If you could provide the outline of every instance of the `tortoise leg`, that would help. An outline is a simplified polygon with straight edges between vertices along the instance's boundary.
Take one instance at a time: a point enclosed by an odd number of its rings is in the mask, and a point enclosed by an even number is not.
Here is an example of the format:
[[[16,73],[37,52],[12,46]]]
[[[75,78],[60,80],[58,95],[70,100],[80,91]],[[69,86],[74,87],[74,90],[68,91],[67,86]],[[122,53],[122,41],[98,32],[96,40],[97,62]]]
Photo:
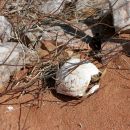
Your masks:
[[[99,86],[101,85],[97,84],[93,86],[92,86],[89,91],[84,94],[84,97],[88,97],[93,94],[97,91],[99,90]]]

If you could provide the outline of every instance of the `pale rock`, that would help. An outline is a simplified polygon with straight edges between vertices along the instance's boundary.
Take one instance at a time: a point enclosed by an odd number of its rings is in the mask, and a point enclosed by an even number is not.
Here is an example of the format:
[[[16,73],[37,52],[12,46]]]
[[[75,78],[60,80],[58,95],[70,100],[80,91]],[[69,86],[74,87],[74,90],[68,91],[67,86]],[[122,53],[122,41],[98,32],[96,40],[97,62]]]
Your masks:
[[[23,45],[18,43],[9,42],[5,42],[7,43],[0,44],[0,83],[1,85],[8,81],[9,81],[11,75],[13,75],[15,71],[17,71],[25,65],[27,64],[31,64],[31,66],[34,62],[35,60],[35,63],[37,59],[36,54],[34,51],[30,50]]]
[[[12,32],[12,26],[7,20],[4,16],[0,16],[0,42],[6,42],[11,38]]]
[[[39,7],[39,11],[44,13],[47,14],[52,13],[57,14],[59,13],[63,10],[64,6],[65,1],[66,2],[70,2],[67,0],[68,1],[64,0],[66,1],[60,0],[46,0],[48,1],[43,1],[41,5]]]
[[[7,111],[10,112],[12,112],[14,109],[14,107],[10,105],[7,107]]]
[[[68,45],[73,46],[80,46],[82,43],[82,38],[74,38],[74,36],[64,32],[64,30],[59,26],[55,26],[53,27],[49,27],[43,31],[42,38],[46,40],[56,40],[56,38],[58,43],[62,43],[65,44],[69,41]],[[82,26],[81,23],[76,24],[74,25],[76,26],[83,30],[84,29],[89,27],[84,24]],[[89,36],[93,36],[91,29],[86,29],[85,33],[86,33],[86,37],[88,34]],[[72,39],[74,40],[69,40]],[[73,33],[75,33],[74,31]],[[84,45],[85,47],[85,44]]]
[[[41,34],[38,32],[27,32],[25,35],[28,37],[31,42],[36,42],[38,37],[42,35],[43,34]]]
[[[78,0],[76,4],[76,10],[79,11],[88,13],[84,10],[92,9],[96,9],[97,8],[103,10],[105,11],[104,12],[107,12],[105,10],[108,10],[109,8],[109,1],[107,0]]]
[[[128,0],[117,0],[119,1],[115,0],[109,0],[111,4],[113,13],[114,24],[116,31],[121,31],[126,33],[130,33],[130,25],[129,27],[130,23],[130,1]]]

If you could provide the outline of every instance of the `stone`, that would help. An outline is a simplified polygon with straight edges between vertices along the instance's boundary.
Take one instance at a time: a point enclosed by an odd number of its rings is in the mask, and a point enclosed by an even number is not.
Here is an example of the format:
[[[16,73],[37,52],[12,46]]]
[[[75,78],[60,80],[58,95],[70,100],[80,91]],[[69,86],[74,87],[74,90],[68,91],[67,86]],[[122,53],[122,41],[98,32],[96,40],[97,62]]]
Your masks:
[[[7,43],[0,44],[0,83],[1,85],[7,82],[8,80],[9,82],[10,76],[11,76],[17,71],[19,71],[24,65],[29,64],[33,65],[34,62],[37,62],[38,58],[37,60],[36,53],[34,51],[30,50],[23,45],[18,43],[12,42],[5,42]]]
[[[106,13],[109,9],[109,4],[108,0],[78,0],[76,3],[76,10],[82,14],[83,16],[84,14],[84,18],[86,18],[90,16],[92,16],[92,14],[96,13],[96,10],[99,9],[102,11],[100,12]]]
[[[0,42],[6,42],[11,38],[12,32],[12,26],[7,20],[4,16],[0,16]]]
[[[60,13],[63,9],[64,8],[64,4],[67,2],[71,2],[71,0],[63,0],[65,1],[61,0],[46,0],[48,1],[43,1],[41,5],[39,7],[39,11],[44,13],[45,14],[53,13],[56,14]]]
[[[117,0],[119,1],[115,0],[109,0],[111,4],[113,13],[114,24],[116,31],[124,32],[126,33],[130,33],[130,25],[129,27],[130,23],[130,1],[128,0]]]

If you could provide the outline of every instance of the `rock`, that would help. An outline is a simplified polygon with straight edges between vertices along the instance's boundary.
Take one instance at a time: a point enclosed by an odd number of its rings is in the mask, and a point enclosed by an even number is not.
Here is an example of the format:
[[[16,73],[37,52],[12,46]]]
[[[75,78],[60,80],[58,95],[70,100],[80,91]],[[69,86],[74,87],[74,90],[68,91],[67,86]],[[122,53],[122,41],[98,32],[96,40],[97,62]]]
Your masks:
[[[100,9],[103,13],[106,13],[107,12],[109,8],[109,4],[108,0],[78,0],[76,3],[76,9],[77,11],[82,13],[83,16],[87,18],[88,16],[92,16],[92,14],[96,13],[96,11],[95,13],[96,9]]]
[[[0,42],[7,42],[11,37],[12,30],[12,26],[7,20],[4,16],[0,16]]]
[[[47,14],[52,13],[57,14],[61,12],[63,10],[65,2],[71,2],[71,0],[63,0],[65,1],[61,0],[46,0],[48,1],[43,1],[39,8],[39,11],[44,13]]]
[[[12,75],[17,71],[25,65],[28,64],[34,65],[32,64],[37,61],[36,58],[37,60],[36,53],[34,51],[30,50],[25,46],[18,43],[8,42],[1,44],[0,47],[0,84],[4,84],[5,82],[9,81],[11,75]]]
[[[41,28],[41,30],[37,28],[36,28],[32,31],[33,30],[28,30],[30,31],[25,33],[27,34],[25,34],[29,39],[31,42],[36,43],[38,38],[39,41],[44,41],[42,40],[49,41],[53,41],[57,40],[57,43],[59,43],[65,44],[69,41],[68,45],[73,46],[73,45],[76,46],[81,46],[81,42],[83,41],[84,43],[85,39],[85,36],[90,35],[88,36],[93,36],[91,29],[88,29],[88,26],[84,25],[86,24],[80,23],[76,23],[78,24],[73,24],[82,30],[86,30],[85,32],[81,32],[76,35],[80,34],[79,35],[81,36],[77,36],[75,39],[74,36],[76,34],[77,30],[75,29],[71,29],[73,27],[70,27],[70,28],[66,24],[65,26],[67,26],[64,28],[59,25],[58,27],[58,25],[52,26],[47,25],[43,27],[42,26],[38,28]],[[73,35],[69,34],[70,32],[69,30],[74,30],[72,31]],[[65,28],[67,29],[67,27],[68,27],[68,30],[67,32],[65,29]],[[43,30],[42,32],[40,31]],[[69,40],[72,39],[74,40]],[[63,25],[64,26],[64,23]]]
[[[29,39],[31,42],[35,43],[36,42],[38,37],[40,37],[42,34],[40,32],[36,32],[32,31],[34,32],[28,32],[25,34]]]
[[[122,32],[129,33],[130,31],[130,25],[129,27],[130,21],[130,1],[126,0],[117,0],[119,1],[113,0],[109,0],[111,4],[113,12],[114,25],[116,30],[118,31],[120,30]]]
[[[81,46],[81,43],[84,47],[85,46],[84,42],[82,38],[86,38],[84,37],[88,35],[91,36],[93,36],[91,29],[86,29],[89,27],[84,24],[80,25],[82,24],[80,23],[74,25],[78,27],[82,30],[85,29],[87,30],[85,31],[84,35],[78,36],[75,38],[74,39],[74,35],[69,34],[69,31],[67,32],[62,28],[59,26],[49,27],[49,26],[46,28],[47,29],[43,31],[42,38],[45,40],[50,40],[55,41],[53,40],[57,39],[57,42],[60,43],[65,44],[69,41],[68,45],[73,46]],[[77,30],[76,30],[72,33],[75,34],[76,34]],[[82,31],[81,34],[83,33]],[[69,40],[72,39],[74,40]]]
[[[56,82],[56,89],[57,93],[58,93],[70,96],[77,97],[81,97],[85,95],[88,88],[91,80],[93,76],[98,75],[99,75],[100,71],[98,69],[94,64],[88,61],[86,61],[82,62],[79,58],[72,58],[66,62],[58,71],[56,77],[57,81]],[[95,89],[93,90],[98,90],[96,89]]]

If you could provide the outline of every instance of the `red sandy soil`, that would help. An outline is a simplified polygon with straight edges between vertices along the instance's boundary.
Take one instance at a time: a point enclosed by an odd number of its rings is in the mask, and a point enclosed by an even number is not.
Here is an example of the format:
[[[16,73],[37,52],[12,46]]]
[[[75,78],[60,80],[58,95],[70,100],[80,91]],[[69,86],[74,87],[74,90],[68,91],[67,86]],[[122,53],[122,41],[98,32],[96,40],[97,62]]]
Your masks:
[[[29,107],[29,105],[21,105],[21,110],[19,105],[12,105],[15,109],[9,113],[7,107],[10,105],[0,105],[0,130],[130,130],[130,58],[124,56],[120,56],[120,58],[117,58],[108,65],[105,76],[101,80],[101,89],[96,93],[88,98],[84,98],[80,100],[74,100],[66,101],[71,98],[67,98],[63,96],[59,96],[48,91],[45,94],[44,92],[42,97],[43,101],[39,108],[35,107]],[[23,96],[16,101],[20,103],[21,101],[29,98],[29,96]]]

